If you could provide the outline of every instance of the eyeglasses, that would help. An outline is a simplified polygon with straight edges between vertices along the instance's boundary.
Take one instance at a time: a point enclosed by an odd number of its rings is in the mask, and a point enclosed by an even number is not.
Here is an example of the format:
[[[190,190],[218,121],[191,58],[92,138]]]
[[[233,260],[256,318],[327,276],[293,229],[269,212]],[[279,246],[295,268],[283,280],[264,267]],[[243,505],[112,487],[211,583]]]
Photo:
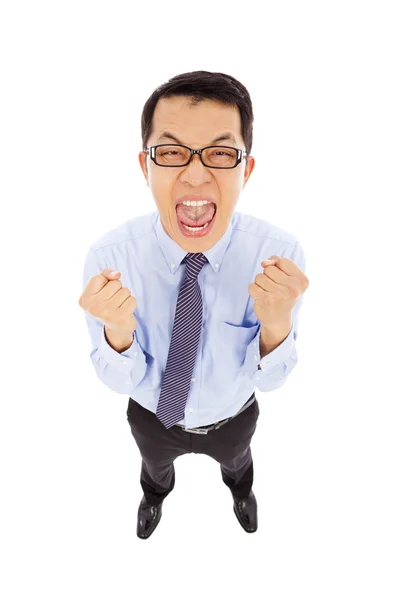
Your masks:
[[[186,166],[191,160],[194,154],[198,154],[203,165],[207,167],[219,169],[231,169],[237,166],[247,154],[245,151],[233,147],[225,146],[210,146],[198,150],[194,150],[186,146],[175,144],[162,144],[146,148],[145,152],[150,156],[156,165],[164,167],[179,167]]]

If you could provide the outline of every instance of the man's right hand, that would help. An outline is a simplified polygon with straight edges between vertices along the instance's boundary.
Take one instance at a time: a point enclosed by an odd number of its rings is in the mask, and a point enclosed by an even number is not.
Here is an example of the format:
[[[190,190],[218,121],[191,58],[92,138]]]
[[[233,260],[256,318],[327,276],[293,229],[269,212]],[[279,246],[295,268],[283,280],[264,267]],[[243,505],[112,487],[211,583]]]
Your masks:
[[[112,268],[107,268],[102,270],[100,274],[93,276],[89,281],[79,300],[79,305],[102,323],[109,329],[119,335],[129,337],[136,330],[136,319],[133,312],[136,308],[136,299],[132,296],[128,288],[123,288],[119,278],[122,274],[118,272],[111,276]]]

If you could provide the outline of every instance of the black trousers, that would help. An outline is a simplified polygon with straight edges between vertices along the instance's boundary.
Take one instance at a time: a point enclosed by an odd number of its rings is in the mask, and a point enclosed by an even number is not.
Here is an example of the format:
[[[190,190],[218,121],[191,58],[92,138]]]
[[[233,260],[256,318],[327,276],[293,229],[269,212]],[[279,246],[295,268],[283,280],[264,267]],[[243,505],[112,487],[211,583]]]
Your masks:
[[[142,462],[140,481],[147,502],[153,505],[159,505],[175,487],[175,476],[174,461],[177,457],[187,453],[205,454],[219,462],[223,481],[237,498],[244,498],[248,496],[253,484],[253,462],[250,445],[251,440],[256,428],[259,412],[259,407],[257,399],[241,413],[223,425],[217,430],[210,430],[207,434],[189,433],[177,426],[166,429],[153,412],[146,409],[130,397],[126,414],[131,431],[141,454]]]

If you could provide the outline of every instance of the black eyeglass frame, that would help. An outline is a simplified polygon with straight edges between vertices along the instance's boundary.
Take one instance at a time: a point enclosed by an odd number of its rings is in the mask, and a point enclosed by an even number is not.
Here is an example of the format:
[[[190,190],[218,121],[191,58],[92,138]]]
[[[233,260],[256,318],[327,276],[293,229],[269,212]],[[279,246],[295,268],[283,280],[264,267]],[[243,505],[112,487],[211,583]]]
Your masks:
[[[189,147],[182,144],[159,144],[159,145],[148,147],[144,151],[151,159],[158,166],[169,168],[177,168],[185,166],[189,164],[192,159],[193,155],[198,154],[203,165],[207,168],[224,169],[224,170],[236,168],[243,158],[247,159],[247,153],[243,150],[234,147],[226,146],[213,146],[213,145],[202,148],[203,149],[194,150]],[[187,148],[190,152],[190,156],[186,164],[178,165],[162,165],[156,162],[156,149],[161,146],[178,147],[182,147]],[[219,148],[223,149],[226,148],[230,149],[235,150],[237,156],[235,165],[231,167],[223,167],[211,166],[204,163],[202,155],[202,152],[209,148]]]

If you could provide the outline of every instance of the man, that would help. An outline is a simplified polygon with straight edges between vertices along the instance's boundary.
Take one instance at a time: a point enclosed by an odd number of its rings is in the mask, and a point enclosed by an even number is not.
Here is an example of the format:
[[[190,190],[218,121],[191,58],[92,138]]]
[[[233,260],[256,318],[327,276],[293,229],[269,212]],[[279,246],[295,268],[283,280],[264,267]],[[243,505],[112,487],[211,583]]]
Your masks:
[[[180,74],[155,90],[146,103],[142,115],[143,150],[139,153],[140,166],[159,210],[131,220],[103,236],[90,247],[85,264],[82,295],[78,303],[84,309],[93,347],[91,358],[98,377],[116,393],[130,394],[126,417],[142,458],[140,481],[144,494],[138,509],[137,534],[142,540],[150,537],[161,519],[163,501],[175,486],[174,458],[189,452],[204,453],[219,462],[223,480],[232,493],[234,513],[246,532],[257,531],[257,504],[253,489],[253,464],[250,446],[260,412],[254,389],[268,392],[281,386],[296,364],[297,319],[303,293],[308,287],[303,249],[292,235],[266,221],[236,212],[235,205],[253,170],[256,161],[251,155],[253,116],[251,99],[244,85],[226,74],[201,71]]]

